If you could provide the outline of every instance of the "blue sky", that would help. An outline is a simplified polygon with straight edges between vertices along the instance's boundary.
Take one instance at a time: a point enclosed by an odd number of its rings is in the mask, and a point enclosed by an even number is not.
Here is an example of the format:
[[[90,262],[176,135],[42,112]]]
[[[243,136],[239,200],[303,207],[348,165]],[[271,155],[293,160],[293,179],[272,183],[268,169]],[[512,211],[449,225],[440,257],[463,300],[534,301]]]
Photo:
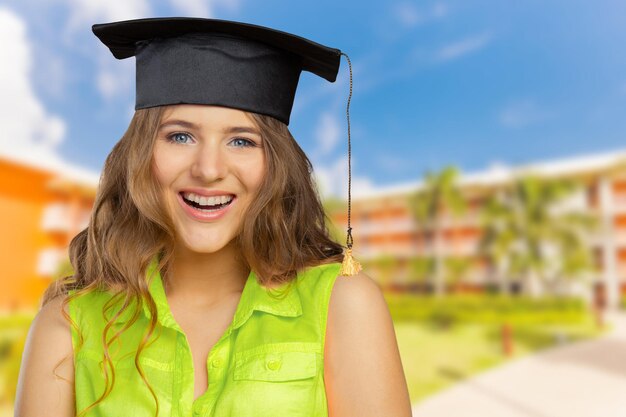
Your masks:
[[[457,1],[351,1],[219,0],[115,1],[89,0],[0,0],[0,102],[0,146],[11,147],[21,144],[43,147],[71,163],[99,171],[108,152],[127,128],[134,104],[134,60],[116,61],[91,33],[91,24],[131,18],[182,15],[246,21],[294,33],[349,53],[354,67],[354,93],[351,110],[354,188],[379,187],[418,180],[425,171],[456,163],[465,172],[485,169],[494,163],[514,164],[626,149],[626,1],[532,1],[516,2],[467,0]],[[312,160],[328,191],[341,194],[347,148],[345,110],[348,88],[348,67],[344,58],[337,82],[332,84],[309,73],[303,73],[292,113],[291,131]]]

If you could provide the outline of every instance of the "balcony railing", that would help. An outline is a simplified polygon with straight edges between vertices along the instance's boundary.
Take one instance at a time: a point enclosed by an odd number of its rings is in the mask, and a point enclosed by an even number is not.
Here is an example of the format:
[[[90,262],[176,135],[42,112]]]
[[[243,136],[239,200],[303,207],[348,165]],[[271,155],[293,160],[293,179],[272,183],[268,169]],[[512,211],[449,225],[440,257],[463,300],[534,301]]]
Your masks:
[[[75,233],[87,227],[90,219],[91,211],[82,209],[74,211],[69,204],[57,202],[45,206],[42,214],[41,225],[42,230],[49,233]],[[73,216],[77,216],[77,218],[73,220]],[[74,230],[75,227],[79,230]]]
[[[45,248],[39,252],[36,267],[36,271],[39,276],[46,277],[53,277],[58,271],[66,257],[66,252],[64,249],[54,248]]]
[[[44,231],[52,233],[66,233],[70,231],[71,225],[71,219],[69,213],[69,205],[62,203],[55,203],[45,206],[43,212],[41,226]]]

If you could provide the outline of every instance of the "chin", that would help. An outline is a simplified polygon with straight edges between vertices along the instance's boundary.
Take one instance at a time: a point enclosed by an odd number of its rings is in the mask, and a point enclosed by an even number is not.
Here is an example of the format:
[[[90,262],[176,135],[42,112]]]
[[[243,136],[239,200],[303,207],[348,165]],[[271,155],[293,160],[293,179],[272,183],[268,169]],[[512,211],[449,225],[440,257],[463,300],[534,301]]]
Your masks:
[[[191,241],[187,240],[183,240],[181,243],[187,251],[198,253],[204,253],[209,254],[218,252],[228,247],[233,240],[229,241],[225,240],[223,241],[221,240],[212,242],[207,239],[201,241],[195,240]]]
[[[214,253],[218,252],[226,247],[226,245],[217,245],[197,244],[184,244],[187,251],[198,253],[203,253],[207,254]]]

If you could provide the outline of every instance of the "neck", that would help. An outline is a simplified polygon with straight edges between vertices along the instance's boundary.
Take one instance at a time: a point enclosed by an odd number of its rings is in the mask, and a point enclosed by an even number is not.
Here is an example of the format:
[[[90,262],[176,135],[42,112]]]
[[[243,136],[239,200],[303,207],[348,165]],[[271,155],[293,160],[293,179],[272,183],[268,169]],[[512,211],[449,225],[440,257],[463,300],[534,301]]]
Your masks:
[[[220,301],[236,293],[241,293],[244,287],[249,274],[249,268],[241,261],[233,241],[216,253],[200,253],[191,251],[181,245],[174,249],[172,261],[165,284],[165,292],[169,298],[184,299],[186,303],[190,303],[197,306],[201,305],[206,306],[214,305]]]

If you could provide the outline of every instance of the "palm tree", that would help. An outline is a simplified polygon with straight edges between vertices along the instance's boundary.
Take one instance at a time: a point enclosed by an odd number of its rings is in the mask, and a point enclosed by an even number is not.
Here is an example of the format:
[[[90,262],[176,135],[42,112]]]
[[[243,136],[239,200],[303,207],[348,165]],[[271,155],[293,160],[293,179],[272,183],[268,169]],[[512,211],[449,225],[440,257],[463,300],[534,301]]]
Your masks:
[[[491,264],[491,275],[497,277],[499,285],[499,290],[501,294],[509,294],[509,255],[513,250],[517,238],[515,230],[511,225],[515,223],[513,212],[504,200],[504,196],[501,192],[487,200],[481,211],[482,231],[483,229],[481,240],[479,244],[479,253],[487,259]]]
[[[499,275],[517,276],[523,279],[527,292],[535,296],[539,294],[540,286],[553,290],[566,277],[575,277],[592,268],[592,260],[589,248],[585,244],[585,236],[596,224],[595,219],[588,214],[559,210],[557,204],[577,190],[578,185],[572,181],[558,180],[547,181],[533,176],[526,176],[519,179],[509,188],[503,190],[488,201],[483,210],[483,235],[480,245],[481,253],[491,260]],[[503,278],[502,285],[507,285]]]
[[[466,203],[457,185],[458,178],[460,174],[457,168],[453,166],[448,166],[438,173],[426,172],[423,185],[412,198],[413,212],[416,220],[424,234],[432,251],[435,262],[434,267],[434,277],[435,293],[438,297],[443,294],[444,290],[442,240],[442,234],[444,215],[449,213],[456,217],[465,212],[466,208]]]
[[[434,269],[434,261],[432,257],[424,256],[414,256],[409,261],[409,279],[410,283],[415,285],[414,289],[416,289],[422,286],[432,274]]]
[[[446,281],[450,284],[453,292],[458,292],[463,282],[466,278],[473,265],[472,258],[468,257],[449,257],[444,260]]]
[[[393,274],[397,269],[397,259],[393,256],[389,254],[382,254],[372,262],[376,265],[377,271],[379,274],[379,282],[383,290],[388,290],[394,282]]]

